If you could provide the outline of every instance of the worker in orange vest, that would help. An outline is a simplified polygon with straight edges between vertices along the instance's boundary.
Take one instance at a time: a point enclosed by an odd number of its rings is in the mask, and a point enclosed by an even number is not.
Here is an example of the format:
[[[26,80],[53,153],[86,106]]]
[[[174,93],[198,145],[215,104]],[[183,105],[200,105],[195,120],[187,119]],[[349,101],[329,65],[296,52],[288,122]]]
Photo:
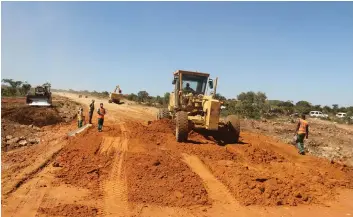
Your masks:
[[[305,154],[304,147],[304,140],[305,138],[308,139],[309,129],[309,125],[307,121],[305,120],[306,118],[304,114],[302,114],[300,119],[299,120],[296,130],[297,140],[297,146],[299,150],[299,154],[303,155]]]
[[[103,125],[104,121],[104,115],[106,114],[106,110],[103,107],[103,103],[100,103],[100,107],[97,112],[98,114],[98,131],[101,132],[102,132]]]

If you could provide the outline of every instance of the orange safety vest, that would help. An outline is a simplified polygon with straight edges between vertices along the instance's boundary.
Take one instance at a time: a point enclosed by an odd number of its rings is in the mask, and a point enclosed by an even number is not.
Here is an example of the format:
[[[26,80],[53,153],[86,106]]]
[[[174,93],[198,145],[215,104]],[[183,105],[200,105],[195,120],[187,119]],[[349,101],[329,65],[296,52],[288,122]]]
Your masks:
[[[103,119],[104,119],[105,111],[105,109],[103,108],[99,108],[99,113],[101,114],[98,114],[98,118]]]
[[[306,129],[308,125],[308,122],[305,120],[301,119],[299,120],[300,124],[298,132],[298,134],[306,134]]]

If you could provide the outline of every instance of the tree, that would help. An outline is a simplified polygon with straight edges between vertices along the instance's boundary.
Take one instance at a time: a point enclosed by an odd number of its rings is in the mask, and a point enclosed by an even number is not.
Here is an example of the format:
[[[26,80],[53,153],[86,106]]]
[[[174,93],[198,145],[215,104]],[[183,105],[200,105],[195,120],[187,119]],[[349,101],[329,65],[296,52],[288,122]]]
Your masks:
[[[30,90],[31,89],[31,85],[27,83],[27,81],[23,83],[21,88],[20,91],[22,95],[23,95],[27,94]]]
[[[103,91],[102,93],[103,97],[108,97],[109,96],[109,92],[107,91]]]
[[[148,100],[149,95],[147,91],[139,91],[137,95],[138,96],[138,100],[141,102],[146,102],[147,98]]]
[[[333,112],[336,113],[338,112],[339,108],[338,104],[333,104],[332,107]]]
[[[305,101],[298,101],[296,104],[296,110],[300,113],[304,114],[308,114],[310,112],[311,108],[311,104],[309,102]]]
[[[23,82],[21,81],[15,81],[12,79],[2,79],[2,82],[5,83],[9,84],[10,85],[9,89],[9,93],[11,96],[15,96],[17,93],[17,91],[20,86]]]
[[[321,105],[316,105],[312,107],[314,108],[312,109],[319,111],[321,111],[322,110]]]
[[[171,93],[167,92],[164,94],[164,104],[169,104],[170,94]]]
[[[137,101],[138,100],[138,96],[137,95],[132,93],[133,94],[129,94],[127,97],[128,100],[133,101]]]
[[[260,118],[262,114],[263,114],[269,110],[269,104],[267,101],[267,97],[265,93],[261,92],[256,93],[252,91],[248,92],[244,92],[240,93],[237,97],[238,101],[236,102],[230,102],[228,105],[228,109],[230,114],[240,114],[246,117],[253,118]]]
[[[218,93],[215,94],[215,99],[222,101],[226,101],[227,100],[226,97],[225,97]]]
[[[331,108],[328,106],[324,106],[323,108],[323,112],[326,113],[331,113],[332,112],[332,108]]]

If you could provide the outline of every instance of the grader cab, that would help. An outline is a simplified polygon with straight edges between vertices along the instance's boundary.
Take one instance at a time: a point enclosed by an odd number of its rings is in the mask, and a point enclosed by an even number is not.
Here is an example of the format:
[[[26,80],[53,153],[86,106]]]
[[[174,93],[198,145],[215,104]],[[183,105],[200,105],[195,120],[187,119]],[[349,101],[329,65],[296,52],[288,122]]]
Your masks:
[[[168,108],[160,109],[157,114],[157,119],[171,118],[175,120],[176,124],[176,129],[175,133],[177,142],[183,142],[187,141],[189,132],[193,129],[205,129],[212,135],[222,135],[221,140],[225,143],[234,143],[238,142],[240,131],[240,123],[237,117],[233,115],[227,117],[224,122],[220,121],[221,102],[215,98],[217,87],[218,77],[213,81],[208,73],[195,72],[191,71],[177,70],[179,71],[174,72],[174,77],[172,83],[174,85],[174,89],[170,94]]]

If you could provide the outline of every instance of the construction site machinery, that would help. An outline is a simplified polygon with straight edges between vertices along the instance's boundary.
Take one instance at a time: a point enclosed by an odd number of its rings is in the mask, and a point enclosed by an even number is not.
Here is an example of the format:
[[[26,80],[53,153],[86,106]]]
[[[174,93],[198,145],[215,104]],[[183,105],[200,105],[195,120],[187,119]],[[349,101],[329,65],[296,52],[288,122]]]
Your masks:
[[[34,88],[34,94],[28,93],[26,96],[26,104],[32,106],[51,106],[52,104],[52,98],[51,94],[50,85],[39,85]]]
[[[119,85],[117,85],[113,93],[112,91],[109,95],[109,101],[107,102],[111,103],[115,103],[120,104],[122,97],[123,99],[122,91],[123,90],[121,90]]]
[[[172,118],[176,123],[176,129],[175,133],[177,142],[187,142],[189,132],[193,129],[200,129],[223,143],[237,143],[240,135],[240,122],[237,116],[233,115],[227,116],[224,121],[220,121],[220,112],[222,103],[215,98],[217,87],[218,78],[213,81],[208,73],[195,72],[191,71],[177,70],[179,71],[174,72],[174,78],[172,83],[174,86],[174,91],[170,93],[168,108],[159,109],[157,115],[157,119]]]

